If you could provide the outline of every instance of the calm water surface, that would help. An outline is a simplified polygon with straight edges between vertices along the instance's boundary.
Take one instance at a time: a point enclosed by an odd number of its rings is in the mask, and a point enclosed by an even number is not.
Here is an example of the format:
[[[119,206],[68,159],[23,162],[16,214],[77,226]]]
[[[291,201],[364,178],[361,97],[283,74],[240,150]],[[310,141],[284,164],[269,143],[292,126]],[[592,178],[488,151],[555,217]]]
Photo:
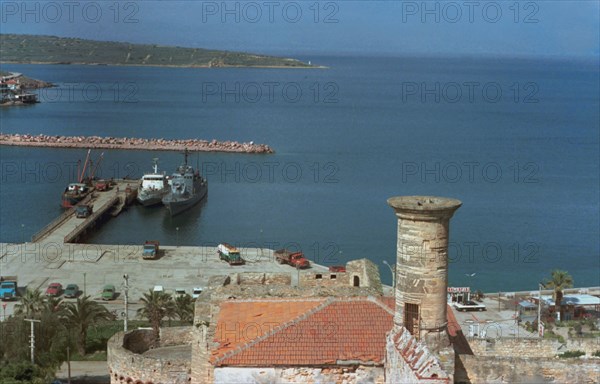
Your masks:
[[[599,155],[598,68],[592,63],[551,61],[325,57],[305,59],[331,67],[327,70],[135,68],[123,67],[42,65],[5,65],[1,68],[56,83],[60,87],[40,92],[41,103],[31,107],[0,109],[2,133],[218,139],[267,143],[277,151],[272,155],[257,155],[200,153],[191,157],[209,180],[209,199],[185,214],[171,219],[162,208],[148,209],[135,205],[89,238],[92,243],[138,244],[152,238],[167,244],[200,245],[226,241],[243,247],[263,242],[272,248],[296,242],[310,258],[329,265],[366,257],[381,265],[384,282],[391,283],[391,275],[381,261],[395,259],[396,219],[385,199],[395,195],[428,194],[453,197],[464,201],[451,223],[450,284],[469,285],[489,291],[531,289],[554,268],[568,269],[578,286],[600,285],[599,212]],[[77,160],[85,157],[85,150],[1,147],[0,152],[1,171],[0,204],[0,242],[17,242],[29,237],[59,214],[60,193],[75,174]],[[183,158],[175,152],[107,151],[98,173],[103,177],[137,177],[150,169],[153,157],[160,157],[160,167],[170,173]]]

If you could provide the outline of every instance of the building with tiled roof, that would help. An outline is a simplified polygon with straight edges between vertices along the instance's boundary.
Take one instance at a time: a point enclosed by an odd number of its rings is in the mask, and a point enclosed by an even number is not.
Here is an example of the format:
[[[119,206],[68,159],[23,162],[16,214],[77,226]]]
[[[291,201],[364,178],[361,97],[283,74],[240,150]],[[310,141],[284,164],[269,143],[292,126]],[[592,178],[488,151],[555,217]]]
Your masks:
[[[459,204],[449,199],[412,197],[408,200],[394,201],[396,210],[407,210],[409,231],[404,235],[415,244],[420,244],[419,253],[412,254],[417,246],[401,250],[399,241],[396,285],[393,298],[384,296],[377,266],[367,259],[357,260],[335,270],[298,272],[298,286],[291,286],[290,280],[259,273],[238,273],[234,278],[226,276],[209,281],[209,286],[196,301],[194,324],[191,337],[191,362],[188,367],[184,361],[180,365],[183,369],[177,380],[165,378],[164,373],[179,362],[167,361],[135,363],[136,357],[130,359],[135,366],[151,366],[154,373],[149,376],[127,367],[130,356],[117,345],[109,346],[109,364],[112,384],[123,384],[129,379],[145,384],[162,382],[209,384],[308,383],[367,383],[380,384],[413,383],[446,384],[454,381],[454,355],[448,330],[446,294],[447,286],[447,230],[449,218]],[[423,249],[434,254],[423,255]],[[403,222],[399,221],[399,236]],[[133,338],[133,333],[123,338]]]
[[[391,329],[393,311],[382,302],[374,298],[316,298],[295,300],[283,299],[262,299],[224,302],[220,307],[214,340],[219,346],[212,350],[211,362],[215,367],[234,366],[319,366],[354,365],[358,364],[382,366],[385,359],[385,334]]]

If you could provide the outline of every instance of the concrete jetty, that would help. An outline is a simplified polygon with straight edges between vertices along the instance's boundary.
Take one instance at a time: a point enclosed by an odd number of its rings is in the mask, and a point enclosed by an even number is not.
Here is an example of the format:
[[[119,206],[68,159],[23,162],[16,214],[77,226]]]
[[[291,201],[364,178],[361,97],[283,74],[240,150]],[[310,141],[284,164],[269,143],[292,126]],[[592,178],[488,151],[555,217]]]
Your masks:
[[[13,146],[66,148],[84,148],[130,150],[182,151],[186,149],[193,152],[221,152],[244,153],[267,154],[274,153],[274,150],[265,144],[255,144],[254,142],[244,143],[233,141],[226,141],[191,139],[156,139],[117,137],[83,136],[60,136],[20,134],[6,134],[0,133],[0,145]]]
[[[100,224],[108,215],[113,213],[117,214],[127,204],[133,201],[133,195],[137,190],[138,183],[137,180],[116,180],[111,189],[102,192],[94,190],[80,203],[93,206],[93,212],[88,218],[76,218],[75,209],[71,208],[66,211],[56,219],[44,227],[39,232],[32,236],[32,243],[46,243],[61,244],[77,242],[90,230]]]

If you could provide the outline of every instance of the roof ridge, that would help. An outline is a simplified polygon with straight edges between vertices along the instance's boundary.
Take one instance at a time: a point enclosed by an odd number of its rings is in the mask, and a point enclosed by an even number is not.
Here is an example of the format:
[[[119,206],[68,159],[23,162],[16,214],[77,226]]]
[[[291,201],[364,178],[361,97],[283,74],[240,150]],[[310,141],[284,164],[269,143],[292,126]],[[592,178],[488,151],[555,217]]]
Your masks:
[[[318,301],[322,301],[325,299],[321,297],[309,297],[305,298],[299,297],[284,298],[286,297],[278,298],[272,297],[274,298],[262,298],[236,299],[226,300],[222,303],[231,303],[254,302],[282,302],[289,301],[300,302],[307,301],[305,302]]]
[[[263,335],[256,338],[226,353],[222,356],[216,359],[214,363],[215,365],[231,357],[252,347],[258,343],[267,339],[277,333],[305,319],[309,316],[325,308],[335,301],[333,297],[329,297],[324,300],[322,298],[319,300],[311,300],[314,301],[321,301],[323,302],[306,312],[289,321],[271,329],[271,330]]]

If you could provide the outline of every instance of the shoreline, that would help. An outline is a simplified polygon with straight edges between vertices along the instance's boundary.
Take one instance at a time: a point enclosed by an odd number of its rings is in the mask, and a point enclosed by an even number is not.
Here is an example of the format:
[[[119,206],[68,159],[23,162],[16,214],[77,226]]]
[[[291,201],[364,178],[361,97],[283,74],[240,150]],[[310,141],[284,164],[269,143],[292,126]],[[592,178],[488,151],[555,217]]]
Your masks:
[[[223,69],[232,68],[250,68],[273,69],[331,69],[326,66],[314,66],[312,65],[308,66],[262,65],[221,65],[217,66],[203,65],[169,65],[147,64],[106,63],[71,62],[62,62],[58,61],[54,62],[24,61],[7,61],[1,60],[0,64],[34,65],[73,65],[96,66],[137,67],[175,68],[191,68],[214,69],[225,68]]]
[[[180,139],[176,140],[162,139],[129,138],[89,136],[61,136],[18,134],[6,134],[0,133],[0,146],[44,147],[63,148],[80,148],[103,149],[130,150],[173,151],[182,151],[186,149],[193,152],[219,152],[265,154],[271,154],[275,151],[266,144],[244,143],[233,141],[226,141],[190,139]]]

